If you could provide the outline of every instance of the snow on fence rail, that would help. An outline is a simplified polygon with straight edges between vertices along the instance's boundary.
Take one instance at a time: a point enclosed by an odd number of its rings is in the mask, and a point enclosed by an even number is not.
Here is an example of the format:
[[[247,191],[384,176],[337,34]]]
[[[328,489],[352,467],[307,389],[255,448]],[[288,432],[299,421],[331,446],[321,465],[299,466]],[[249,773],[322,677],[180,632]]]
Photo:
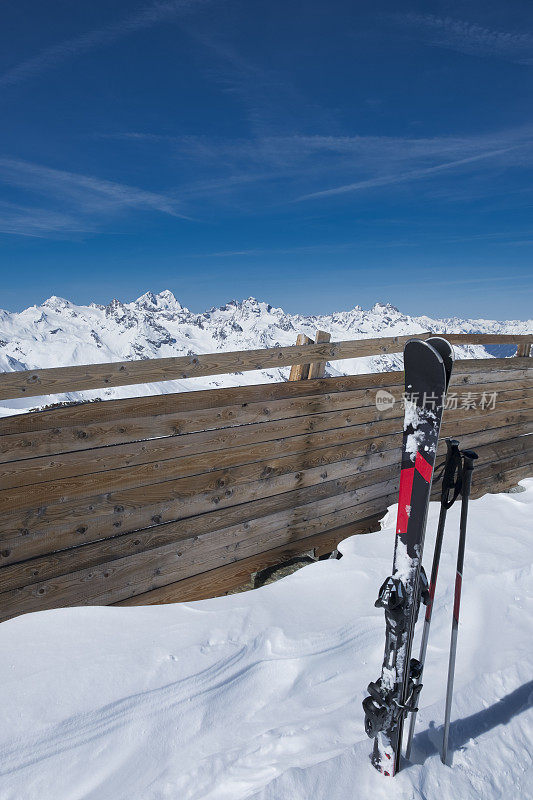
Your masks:
[[[375,529],[387,506],[397,499],[402,421],[402,372],[384,373],[244,386],[88,403],[0,419],[0,620],[31,611],[70,605],[158,603],[214,596],[247,582],[251,573],[304,552],[327,553],[349,534]],[[517,358],[457,361],[450,389],[450,406],[445,410],[442,436],[456,435],[464,446],[475,446],[480,456],[474,488],[476,494],[508,486],[533,472],[533,428],[533,359],[528,358],[531,337],[457,334],[447,336],[455,343],[514,343],[520,348]],[[400,351],[407,336],[233,353],[220,353],[188,359],[171,359],[1,374],[1,397],[90,388],[175,378],[187,361],[194,376],[375,354]],[[376,392],[388,392],[390,405],[376,407]]]

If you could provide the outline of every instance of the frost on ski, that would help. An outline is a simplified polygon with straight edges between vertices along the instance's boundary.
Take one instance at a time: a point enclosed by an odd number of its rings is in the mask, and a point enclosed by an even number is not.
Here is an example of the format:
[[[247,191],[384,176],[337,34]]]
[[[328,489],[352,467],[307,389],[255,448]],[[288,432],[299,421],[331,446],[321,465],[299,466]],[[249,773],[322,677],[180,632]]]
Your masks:
[[[416,401],[405,398],[404,432],[407,434],[405,442],[405,451],[414,463],[418,452],[423,451],[427,453],[435,452],[435,445],[424,445],[424,441],[427,437],[426,429],[428,424],[434,424],[437,419],[437,415],[434,409],[419,405]]]
[[[385,691],[389,691],[393,689],[396,683],[397,677],[396,669],[393,667],[384,667],[382,671],[381,682],[381,686]]]
[[[407,546],[399,537],[396,544],[395,557],[395,564],[394,577],[401,579],[408,591],[409,589],[408,584],[410,580],[412,572],[416,567],[419,559],[412,559],[407,552]]]
[[[393,770],[394,758],[394,751],[389,740],[380,732],[377,737],[379,749],[380,757],[378,764],[383,774],[393,775],[394,769]]]

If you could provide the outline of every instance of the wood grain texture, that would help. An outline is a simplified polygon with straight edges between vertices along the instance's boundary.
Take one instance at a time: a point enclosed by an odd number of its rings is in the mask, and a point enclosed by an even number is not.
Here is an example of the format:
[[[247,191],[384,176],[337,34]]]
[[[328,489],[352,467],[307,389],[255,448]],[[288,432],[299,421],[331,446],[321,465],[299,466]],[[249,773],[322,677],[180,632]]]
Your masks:
[[[412,336],[398,336],[348,341],[317,343],[284,347],[234,352],[223,352],[137,361],[130,361],[12,372],[0,373],[0,400],[28,397],[34,397],[121,386],[163,382],[171,380],[255,370],[262,370],[320,361],[324,362],[402,352],[405,344]],[[487,344],[492,343],[509,343],[518,345],[531,341],[531,335],[445,334],[451,343]],[[429,333],[415,334],[419,338],[428,338]]]
[[[314,550],[316,556],[331,552],[341,541],[353,535],[379,531],[381,515],[378,515],[320,534],[300,540],[292,544],[223,566],[202,574],[188,578],[118,602],[113,605],[120,606],[133,606],[195,601],[223,595],[249,582],[252,572],[282,563],[299,554]],[[504,491],[517,483],[524,475],[524,468],[508,471],[505,478],[494,478],[493,491]],[[485,492],[485,486],[473,486],[472,495],[474,499]]]
[[[379,530],[379,514],[324,533],[305,538],[293,543],[215,569],[156,589],[112,604],[118,606],[133,606],[182,602],[186,602],[213,597],[221,596],[248,583],[253,573],[271,566],[283,563],[300,554],[314,550],[317,556],[334,550],[340,542],[352,535],[365,534],[369,532]]]
[[[300,397],[258,402],[248,402],[206,409],[190,410],[105,420],[83,424],[61,426],[56,424],[51,428],[21,433],[7,433],[0,437],[0,463],[92,449],[100,447],[211,430],[218,430],[253,423],[284,419],[338,410],[368,407],[375,407],[376,389],[366,388],[357,390],[336,392],[330,391],[317,396],[313,394]],[[511,400],[525,395],[524,389],[533,391],[533,376],[511,380],[505,379],[506,373],[502,371],[503,380],[468,384],[468,391],[477,394],[497,392],[500,400]],[[398,384],[384,384],[381,388],[389,392],[399,403],[404,388]],[[466,392],[461,386],[452,385],[449,395]]]
[[[357,491],[338,495],[335,501],[330,498],[220,530],[182,539],[176,543],[155,548],[46,581],[2,593],[0,597],[0,619],[39,608],[51,608],[67,605],[108,604],[206,570],[339,526],[376,513],[394,499],[396,492],[386,494],[387,482]],[[361,502],[362,496],[374,493],[374,498]]]
[[[0,434],[25,433],[38,430],[52,430],[59,427],[127,420],[129,417],[152,416],[227,406],[283,399],[361,389],[373,390],[390,384],[403,386],[403,371],[394,371],[367,375],[342,376],[304,382],[284,382],[174,393],[79,404],[10,416],[0,419]],[[505,373],[508,380],[533,376],[533,363],[527,358],[508,359],[469,359],[455,361],[451,384],[455,386],[471,383],[490,382],[504,379],[499,373]]]
[[[109,535],[150,526],[156,522],[165,522],[218,508],[222,508],[262,496],[273,495],[299,487],[319,483],[327,477],[335,477],[389,463],[398,456],[399,434],[394,439],[378,438],[373,441],[370,453],[366,442],[357,442],[326,447],[321,440],[316,450],[306,450],[277,458],[271,458],[266,450],[263,454],[263,460],[171,480],[114,491],[107,484],[105,493],[84,498],[61,498],[55,502],[48,496],[46,504],[35,507],[33,497],[26,497],[27,507],[4,512],[0,517],[0,541],[4,544],[0,554],[10,548],[9,559],[13,559],[18,548],[13,543],[20,533],[22,542],[28,544],[31,539],[42,539],[53,531],[53,535],[69,534],[75,543],[96,535],[96,531]]]
[[[172,543],[202,533],[268,518],[274,513],[290,519],[294,509],[314,502],[317,515],[325,509],[328,513],[341,507],[345,500],[341,495],[359,492],[358,498],[368,499],[376,495],[375,485],[393,481],[396,486],[399,470],[396,458],[396,463],[370,470],[322,481],[320,486],[304,486],[273,497],[270,503],[258,499],[232,508],[228,513],[220,511],[170,524],[163,524],[144,531],[137,531],[130,535],[123,535],[79,547],[48,554],[0,569],[0,591],[25,585],[86,567],[91,567],[103,562],[145,551],[154,547]]]
[[[308,364],[315,361],[327,361],[403,352],[404,344],[413,336],[398,336],[327,343],[299,345],[275,348],[193,355],[189,356],[64,367],[48,369],[0,373],[0,400],[88,390],[129,385],[134,385],[254,370],[260,370],[291,366],[295,364]]]
[[[108,540],[30,559],[21,564],[13,564],[0,570],[0,591],[33,583],[78,569],[95,566],[104,561],[147,550],[151,547],[179,540],[185,532],[194,533],[226,526],[236,522],[267,516],[275,510],[281,511],[322,498],[333,497],[341,492],[351,491],[393,479],[399,479],[399,449],[360,459],[356,468],[353,462],[341,462],[316,477],[309,471],[308,480],[292,491],[282,493],[271,503],[249,501],[245,506],[238,505],[236,513],[210,515],[190,521],[186,519],[181,526],[160,525],[147,531],[137,531],[129,535],[121,535]],[[497,447],[493,444],[478,447],[479,466],[507,463],[512,458],[516,466],[533,461],[533,442],[529,436],[503,442]],[[323,488],[316,492],[308,490],[318,478]],[[264,495],[268,496],[272,490],[268,488],[263,488]],[[253,495],[252,500],[261,498]],[[57,536],[57,528],[52,531]],[[261,484],[254,484],[259,489]]]
[[[119,535],[125,547],[139,546],[139,541],[145,542],[146,547],[160,536],[172,530],[162,527],[172,520],[172,515],[166,514],[159,506],[157,515],[148,516],[153,510],[144,508],[142,502],[137,508],[130,498],[131,509],[127,505],[114,507],[114,517],[98,508],[92,517],[92,499],[73,520],[61,517],[61,506],[57,507],[50,515],[49,525],[45,517],[41,525],[40,513],[38,509],[32,526],[22,529],[14,527],[9,515],[0,515],[0,523],[4,527],[0,537],[0,557],[3,564],[13,563],[57,550],[73,547]],[[294,497],[287,498],[282,495],[263,502],[256,501],[254,506],[242,504],[225,511],[224,505],[207,515],[185,520],[189,529],[199,531],[245,519],[253,513],[259,515],[275,508],[283,508],[293,502]],[[358,452],[365,454],[353,473],[391,463],[399,463],[400,433],[371,442],[363,441],[347,446],[346,459],[352,457]],[[522,436],[531,430],[530,423],[461,434],[461,442],[464,447],[478,447],[488,442],[502,449],[508,439],[530,443],[531,439]],[[323,466],[319,450],[301,466]],[[445,452],[445,443],[441,441],[438,452],[440,458]],[[449,435],[456,434],[458,429],[450,431]],[[270,491],[268,487],[264,491],[268,495]],[[146,527],[146,531],[138,530]]]
[[[302,538],[355,522],[359,519],[383,511],[396,498],[398,479],[393,484],[389,481],[374,485],[360,492],[346,493],[338,497],[336,503],[331,500],[315,502],[283,512],[210,533],[200,535],[119,559],[18,589],[3,592],[0,596],[0,619],[40,608],[52,608],[70,604],[109,604],[206,571],[226,563],[232,563],[272,548],[284,546]],[[475,470],[477,481],[483,476],[497,475],[500,488],[510,481],[531,473],[531,464],[516,467],[511,459],[506,463],[490,463]],[[434,497],[439,490],[435,486]]]
[[[222,587],[240,578],[252,564],[270,565],[275,554],[304,552],[313,540],[322,551],[343,532],[373,523],[396,498],[403,412],[398,401],[393,409],[377,413],[375,391],[383,387],[399,401],[403,387],[402,372],[329,379],[300,381],[85,404],[0,420],[0,601],[4,619],[26,611],[67,605],[101,603],[134,603],[138,597],[187,596],[186,591],[206,594],[209,574],[219,574]],[[533,363],[528,356],[511,358],[457,361],[449,393],[480,395],[497,392],[495,409],[460,407],[446,409],[441,434],[459,437],[462,447],[475,447],[481,456],[474,475],[473,496],[505,487],[533,471],[533,437],[524,435],[533,431]],[[446,450],[441,437],[437,462]]]
[[[118,530],[110,537],[109,524],[104,530],[106,538],[95,535],[96,522],[82,535],[55,527],[48,529],[43,537],[41,530],[32,531],[26,536],[2,534],[2,562],[19,562],[33,556],[45,555],[55,550],[79,549],[91,542],[114,554],[127,553],[134,549],[148,549],[155,542],[174,541],[186,534],[194,535],[262,517],[277,511],[284,511],[305,503],[338,495],[349,486],[353,489],[369,485],[373,479],[364,472],[356,470],[351,474],[328,481],[328,476],[316,484],[298,486],[290,491],[272,495],[266,486],[262,494],[258,491],[257,499],[251,499],[246,503],[217,508],[203,514],[176,520],[164,518],[161,522],[154,522],[142,529]],[[381,467],[381,460],[376,458],[373,465],[377,469],[384,469],[388,478],[398,473],[397,463],[390,465],[389,459],[383,459],[385,465]],[[374,478],[380,473],[374,473]]]
[[[242,503],[278,495],[290,491],[320,484],[328,480],[398,463],[399,449],[366,453],[368,446],[366,442],[352,449],[332,448],[275,459],[206,474],[204,487],[198,486],[187,478],[132,490],[107,494],[67,503],[58,503],[38,509],[30,508],[21,514],[17,511],[0,515],[0,563],[4,564],[22,560],[38,553],[78,546],[92,541],[170,522],[196,514],[222,510]],[[389,443],[379,442],[380,447]]]
[[[383,445],[399,446],[400,427],[398,418],[353,425],[345,418],[343,427],[315,431],[268,441],[267,449],[263,443],[232,447],[200,454],[112,469],[107,471],[103,468],[95,472],[72,476],[67,472],[71,467],[74,472],[81,470],[77,463],[72,467],[66,455],[62,461],[44,463],[37,468],[40,476],[44,473],[47,477],[59,473],[59,479],[33,484],[30,496],[27,487],[30,483],[31,472],[6,474],[6,482],[18,484],[0,492],[0,511],[21,510],[30,507],[41,509],[53,502],[64,503],[74,499],[140,486],[147,486],[161,481],[264,460],[269,451],[282,455],[304,452],[331,445],[362,442],[363,453],[376,451],[376,439]],[[513,404],[504,404],[493,413],[478,413],[468,410],[450,413],[443,426],[443,435],[456,435],[459,418],[463,434],[484,430],[521,424],[531,427],[533,410],[506,408]],[[383,438],[396,433],[397,441],[384,443]],[[14,462],[18,466],[29,462]],[[96,462],[91,461],[91,470]]]
[[[290,371],[289,377],[289,381],[293,381],[306,380],[309,375],[310,364],[293,364]],[[312,344],[313,340],[305,334],[301,333],[297,335],[296,344],[298,346]]]
[[[326,364],[325,360],[318,362],[314,362],[310,364],[309,372],[307,378],[310,380],[324,377]],[[325,331],[317,330],[315,338],[315,343],[330,342],[331,338],[331,334]]]

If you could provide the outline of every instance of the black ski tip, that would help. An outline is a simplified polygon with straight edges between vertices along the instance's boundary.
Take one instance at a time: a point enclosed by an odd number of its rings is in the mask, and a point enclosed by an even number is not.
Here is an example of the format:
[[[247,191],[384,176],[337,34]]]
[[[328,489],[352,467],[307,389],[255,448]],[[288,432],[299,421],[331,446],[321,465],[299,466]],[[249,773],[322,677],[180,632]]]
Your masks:
[[[426,391],[432,391],[441,396],[446,391],[447,379],[447,372],[444,360],[438,350],[425,340],[413,338],[406,342],[404,350],[404,360],[405,392],[409,394],[422,396]]]
[[[428,351],[432,351],[435,356],[441,363],[445,362],[437,347],[433,346],[430,339],[421,339],[414,337],[406,342],[404,349],[404,354],[410,351],[416,352],[417,350],[421,352]]]
[[[446,388],[448,387],[454,363],[455,357],[453,346],[443,337],[437,336],[432,336],[426,340],[433,348],[437,350],[443,359],[446,371]]]

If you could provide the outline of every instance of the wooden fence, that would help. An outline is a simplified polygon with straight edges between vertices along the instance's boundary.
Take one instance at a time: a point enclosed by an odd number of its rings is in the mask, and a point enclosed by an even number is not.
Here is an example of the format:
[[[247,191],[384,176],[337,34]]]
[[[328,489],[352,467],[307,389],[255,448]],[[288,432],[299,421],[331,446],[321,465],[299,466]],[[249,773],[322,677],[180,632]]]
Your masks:
[[[0,419],[0,621],[25,612],[64,606],[106,604],[127,605],[197,599],[221,594],[248,581],[251,573],[304,552],[327,553],[348,535],[376,529],[377,521],[397,496],[402,420],[403,372],[302,380],[87,403]],[[458,436],[463,446],[476,447],[480,457],[474,480],[474,495],[507,487],[533,472],[533,421],[533,360],[529,356],[533,336],[447,335],[453,343],[516,344],[517,358],[456,361],[441,436]],[[0,374],[0,399],[46,394],[319,362],[401,351],[408,336],[332,343],[324,342],[272,349]],[[380,388],[396,398],[393,406],[379,412],[374,400]],[[314,370],[300,370],[299,376],[318,373]]]

